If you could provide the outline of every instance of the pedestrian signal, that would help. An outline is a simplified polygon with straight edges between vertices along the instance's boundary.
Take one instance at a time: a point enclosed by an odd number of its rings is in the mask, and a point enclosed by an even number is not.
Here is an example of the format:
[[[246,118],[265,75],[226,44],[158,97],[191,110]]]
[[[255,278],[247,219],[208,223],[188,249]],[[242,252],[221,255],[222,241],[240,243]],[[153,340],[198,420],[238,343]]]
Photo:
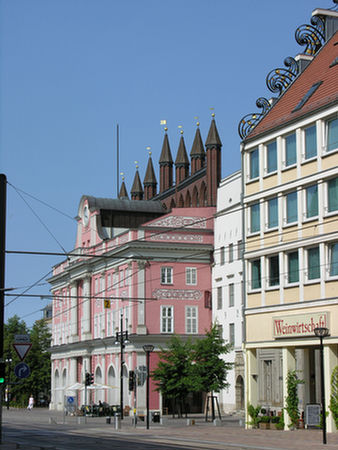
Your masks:
[[[0,384],[6,383],[5,382],[5,362],[1,362],[0,365]]]

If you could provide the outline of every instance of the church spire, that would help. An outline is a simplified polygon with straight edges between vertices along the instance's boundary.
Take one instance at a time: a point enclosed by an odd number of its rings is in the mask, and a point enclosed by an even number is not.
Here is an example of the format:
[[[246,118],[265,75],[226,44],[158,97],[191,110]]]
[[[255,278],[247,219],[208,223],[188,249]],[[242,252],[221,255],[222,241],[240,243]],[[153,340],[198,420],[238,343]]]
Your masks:
[[[173,161],[170,148],[169,141],[167,133],[167,127],[165,127],[165,133],[159,162],[160,168],[160,193],[161,193],[169,189],[173,184]]]
[[[199,170],[204,167],[205,159],[205,152],[201,135],[199,127],[199,122],[197,122],[197,127],[192,147],[190,154],[191,160],[191,174],[193,174]]]
[[[131,199],[134,200],[142,200],[143,198],[143,190],[139,174],[138,167],[138,163],[136,166],[136,171],[133,183],[131,190]]]
[[[156,196],[156,192],[157,182],[154,169],[150,150],[149,153],[149,158],[145,176],[143,184],[144,184],[145,200],[148,200],[155,196]]]
[[[189,176],[189,165],[190,165],[186,150],[183,134],[183,130],[181,130],[181,136],[178,150],[177,155],[175,162],[176,172],[176,185],[177,185]]]

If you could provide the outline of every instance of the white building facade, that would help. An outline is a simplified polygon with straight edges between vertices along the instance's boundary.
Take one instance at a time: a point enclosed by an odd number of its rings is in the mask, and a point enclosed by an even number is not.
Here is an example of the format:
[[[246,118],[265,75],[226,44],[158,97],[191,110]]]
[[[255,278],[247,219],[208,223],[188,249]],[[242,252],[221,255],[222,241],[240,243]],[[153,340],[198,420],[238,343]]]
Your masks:
[[[243,276],[242,253],[242,218],[241,203],[242,181],[241,172],[239,171],[222,180],[218,189],[217,200],[217,211],[215,219],[215,238],[214,265],[212,273],[213,322],[220,327],[224,340],[232,345],[232,351],[224,356],[226,362],[234,363],[234,367],[228,374],[229,388],[219,393],[219,404],[222,411],[227,413],[244,410],[244,363],[242,350],[243,334],[243,305],[242,298]]]

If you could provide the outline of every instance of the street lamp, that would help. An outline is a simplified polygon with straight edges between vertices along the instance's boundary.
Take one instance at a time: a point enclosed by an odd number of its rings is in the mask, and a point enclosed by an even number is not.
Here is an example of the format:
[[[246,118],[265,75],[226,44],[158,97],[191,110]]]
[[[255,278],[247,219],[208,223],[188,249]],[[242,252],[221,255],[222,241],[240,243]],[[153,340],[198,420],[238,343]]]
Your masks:
[[[120,323],[120,332],[116,332],[116,336],[115,345],[120,345],[120,399],[121,421],[123,418],[123,376],[124,356],[124,352],[125,344],[129,343],[128,335],[128,331],[123,331],[123,312],[121,312]]]
[[[327,444],[326,435],[326,418],[325,395],[324,372],[324,368],[323,345],[323,339],[329,335],[329,329],[324,327],[319,327],[314,329],[314,332],[316,336],[320,339],[320,356],[321,378],[321,396],[322,410],[323,432],[323,444]]]
[[[145,344],[147,345],[143,345],[143,349],[146,353],[147,357],[146,361],[147,371],[147,375],[146,394],[146,406],[147,410],[146,423],[146,428],[149,429],[149,378],[150,380],[149,371],[150,353],[154,350],[154,346],[150,344]]]

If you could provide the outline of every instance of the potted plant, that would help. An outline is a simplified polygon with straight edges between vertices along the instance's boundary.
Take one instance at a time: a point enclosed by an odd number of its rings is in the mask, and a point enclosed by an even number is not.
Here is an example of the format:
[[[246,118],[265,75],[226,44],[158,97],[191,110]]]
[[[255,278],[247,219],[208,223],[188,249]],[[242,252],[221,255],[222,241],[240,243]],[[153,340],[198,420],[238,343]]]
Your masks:
[[[297,389],[298,385],[304,383],[304,380],[300,380],[297,376],[296,370],[289,370],[287,376],[287,385],[286,410],[291,421],[288,425],[291,430],[297,428],[300,417],[300,413],[298,405],[299,405],[299,401]]]
[[[270,429],[270,425],[271,417],[266,415],[261,415],[263,416],[260,416],[259,428],[262,429]]]
[[[278,429],[277,426],[279,423],[281,419],[281,417],[279,416],[272,416],[271,418],[270,425],[270,429],[276,430]]]
[[[256,408],[252,405],[249,402],[248,404],[247,411],[249,416],[251,417],[251,421],[248,422],[248,424],[252,426],[254,428],[258,428],[259,423],[260,421],[260,417],[258,416],[261,409],[261,406],[257,406]]]

